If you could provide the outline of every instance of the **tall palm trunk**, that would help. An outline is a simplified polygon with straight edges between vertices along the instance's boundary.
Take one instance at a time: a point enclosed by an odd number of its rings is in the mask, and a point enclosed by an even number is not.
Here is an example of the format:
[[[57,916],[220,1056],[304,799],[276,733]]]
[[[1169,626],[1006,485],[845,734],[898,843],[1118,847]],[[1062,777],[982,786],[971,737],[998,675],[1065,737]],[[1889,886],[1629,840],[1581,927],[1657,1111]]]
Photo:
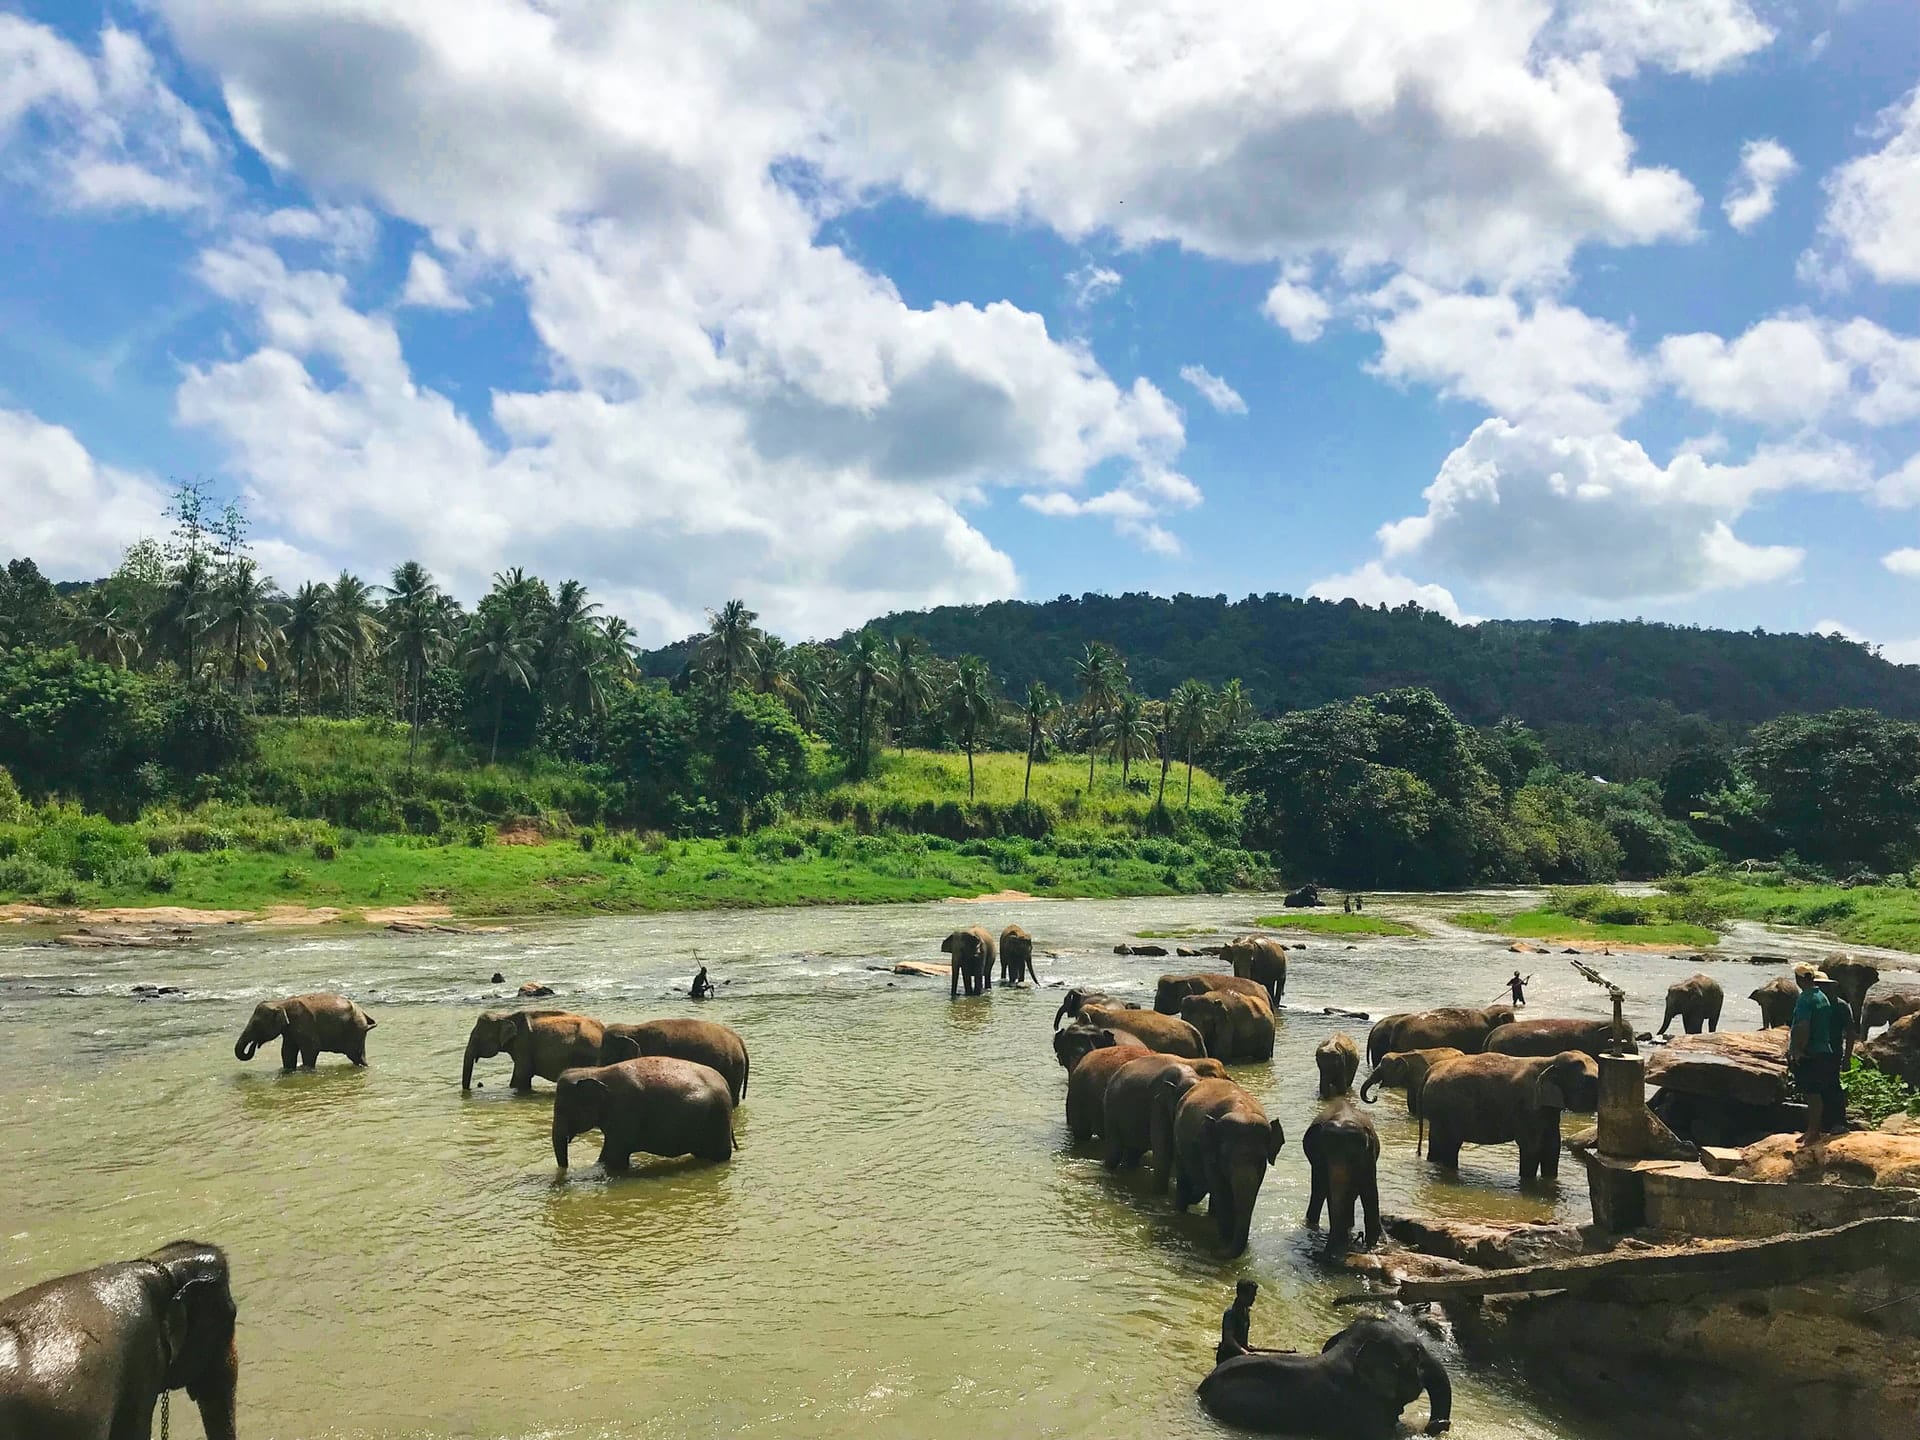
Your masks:
[[[975,795],[974,746],[974,736],[971,726],[966,734],[965,745],[968,764],[969,786],[969,797],[971,801]]]
[[[1087,786],[1090,795],[1094,785],[1094,776],[1097,757],[1100,711],[1096,709],[1092,713],[1089,734],[1089,774]]]
[[[1030,799],[1031,776],[1037,739],[1037,732],[1030,726],[1029,743],[1026,757],[1025,776],[1023,787],[1023,801]]]
[[[411,697],[409,745],[407,767],[409,774],[413,771],[419,730],[419,718],[422,684],[417,672],[417,663],[410,659],[407,668],[407,681],[412,693]]]
[[[1191,742],[1189,742],[1186,753],[1186,791],[1184,807],[1190,810],[1193,778],[1193,751]]]
[[[236,622],[232,652],[232,682],[234,694],[239,695],[241,678],[241,658],[243,631],[241,626]]]
[[[504,704],[504,685],[496,689],[493,729],[489,765],[497,764],[498,742],[502,723]]]

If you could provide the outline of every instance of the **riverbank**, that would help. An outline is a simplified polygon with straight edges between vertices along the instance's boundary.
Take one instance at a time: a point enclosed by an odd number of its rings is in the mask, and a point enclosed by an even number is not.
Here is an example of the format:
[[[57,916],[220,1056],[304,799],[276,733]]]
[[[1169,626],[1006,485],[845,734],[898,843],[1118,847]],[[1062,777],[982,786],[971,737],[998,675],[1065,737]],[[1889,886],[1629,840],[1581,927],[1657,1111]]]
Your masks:
[[[1781,873],[1761,873],[1752,876],[1702,875],[1662,882],[1662,891],[1704,906],[1726,917],[1827,931],[1847,942],[1920,953],[1920,891],[1908,885],[1843,886],[1792,880]]]

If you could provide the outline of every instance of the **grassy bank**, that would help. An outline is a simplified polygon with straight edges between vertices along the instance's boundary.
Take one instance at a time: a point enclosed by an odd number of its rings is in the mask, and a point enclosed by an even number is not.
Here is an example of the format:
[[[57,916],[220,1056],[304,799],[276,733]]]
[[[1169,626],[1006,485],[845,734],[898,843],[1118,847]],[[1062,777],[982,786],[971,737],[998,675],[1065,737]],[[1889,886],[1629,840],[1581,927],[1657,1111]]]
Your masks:
[[[1713,947],[1720,938],[1715,926],[1726,914],[1705,896],[1681,895],[1623,896],[1605,887],[1552,889],[1548,905],[1512,914],[1472,911],[1454,914],[1451,921],[1467,929],[1519,939],[1702,949]]]
[[[1702,875],[1665,882],[1662,888],[1672,895],[1705,904],[1728,916],[1774,924],[1803,926],[1830,931],[1843,940],[1920,953],[1920,891],[1908,886],[1879,886],[1844,889],[1836,885],[1796,881],[1778,873],[1753,876]]]
[[[1256,924],[1265,928],[1299,930],[1328,935],[1409,936],[1420,933],[1414,927],[1375,915],[1339,913],[1321,913],[1305,910],[1257,918]]]

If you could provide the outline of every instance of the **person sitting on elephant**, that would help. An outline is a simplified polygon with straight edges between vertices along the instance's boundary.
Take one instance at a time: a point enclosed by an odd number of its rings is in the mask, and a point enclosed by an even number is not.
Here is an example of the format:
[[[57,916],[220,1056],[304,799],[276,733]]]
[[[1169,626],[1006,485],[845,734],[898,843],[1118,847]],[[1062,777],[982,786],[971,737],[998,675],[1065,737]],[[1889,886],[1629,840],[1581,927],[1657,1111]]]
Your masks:
[[[1260,1432],[1327,1437],[1331,1440],[1384,1440],[1400,1432],[1400,1411],[1425,1391],[1430,1412],[1425,1434],[1438,1435],[1450,1429],[1451,1380],[1424,1336],[1403,1317],[1367,1316],[1331,1336],[1318,1354],[1239,1354],[1217,1364],[1197,1389],[1207,1412],[1229,1424]]]
[[[714,994],[714,987],[708,975],[707,967],[703,964],[699,969],[691,984],[689,994],[693,1000],[706,1000]]]
[[[1234,1303],[1223,1313],[1219,1341],[1216,1347],[1216,1365],[1237,1356],[1259,1354],[1295,1354],[1293,1350],[1255,1347],[1250,1344],[1250,1314],[1258,1292],[1258,1282],[1242,1279],[1236,1284]]]
[[[1808,1117],[1802,1143],[1811,1145],[1819,1139],[1828,1119],[1839,1116],[1844,1110],[1844,1095],[1839,1086],[1839,1051],[1835,1044],[1832,1003],[1820,984],[1829,978],[1816,966],[1804,962],[1794,967],[1794,977],[1800,991],[1791,1019],[1788,1056],[1797,1086],[1806,1098]]]

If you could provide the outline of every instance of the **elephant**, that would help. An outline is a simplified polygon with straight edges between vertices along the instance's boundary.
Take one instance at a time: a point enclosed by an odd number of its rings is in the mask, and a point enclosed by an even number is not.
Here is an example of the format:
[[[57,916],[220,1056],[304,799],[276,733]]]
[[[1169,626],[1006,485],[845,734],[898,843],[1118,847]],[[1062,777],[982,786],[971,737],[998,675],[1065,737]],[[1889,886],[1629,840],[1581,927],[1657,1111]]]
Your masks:
[[[566,1069],[600,1064],[605,1028],[598,1020],[559,1010],[497,1010],[483,1013],[475,1022],[466,1045],[462,1076],[462,1092],[470,1090],[475,1062],[504,1052],[514,1058],[511,1087],[521,1093],[530,1093],[535,1075],[556,1082]]]
[[[1067,991],[1053,1019],[1053,1028],[1058,1031],[1062,1019],[1077,1019],[1085,1006],[1098,1005],[1116,1008],[1137,1009],[1136,1005],[1123,1002],[1102,992],[1075,987]]]
[[[1389,1052],[1450,1046],[1469,1054],[1482,1052],[1492,1030],[1515,1021],[1515,1010],[1511,1004],[1503,1003],[1481,1007],[1448,1007],[1390,1015],[1375,1023],[1369,1032],[1367,1048],[1368,1064],[1375,1065]]]
[[[1821,967],[1850,1006],[1854,1018],[1853,1038],[1857,1040],[1864,1037],[1864,1015],[1867,994],[1880,978],[1879,969],[1871,963],[1842,954],[1829,955],[1822,963]]]
[[[1171,1170],[1172,1122],[1179,1100],[1199,1079],[1226,1079],[1225,1069],[1216,1059],[1189,1059],[1147,1052],[1120,1066],[1109,1078],[1104,1090],[1102,1136],[1107,1142],[1105,1162],[1109,1169],[1129,1168],[1139,1163],[1142,1154],[1150,1150],[1154,1156],[1155,1193],[1163,1192]]]
[[[1285,945],[1271,937],[1249,933],[1221,946],[1221,957],[1230,967],[1236,977],[1254,980],[1265,988],[1271,1005],[1277,1006],[1285,991],[1287,974],[1287,957]]]
[[[1590,1054],[1570,1049],[1549,1057],[1522,1057],[1499,1054],[1468,1055],[1436,1065],[1428,1075],[1420,1103],[1428,1132],[1428,1160],[1449,1169],[1456,1168],[1462,1143],[1488,1144],[1518,1142],[1520,1180],[1556,1179],[1560,1148],[1560,1119],[1563,1109],[1590,1114],[1598,1104],[1598,1068]]]
[[[1255,1354],[1236,1356],[1217,1365],[1197,1389],[1202,1404],[1212,1415],[1229,1424],[1256,1431],[1316,1436],[1331,1440],[1384,1440],[1400,1432],[1400,1412],[1425,1390],[1431,1415],[1425,1433],[1436,1436],[1450,1428],[1451,1394],[1450,1378],[1424,1338],[1407,1319],[1368,1315],[1328,1338],[1319,1355]]]
[[[1301,1148],[1310,1165],[1311,1189],[1305,1224],[1317,1230],[1323,1204],[1329,1208],[1329,1245],[1344,1250],[1350,1242],[1356,1198],[1363,1208],[1365,1248],[1372,1249],[1379,1241],[1381,1230],[1377,1171],[1380,1143],[1372,1120],[1345,1094],[1326,1103],[1305,1131]]]
[[[1002,984],[1015,984],[1025,979],[1030,979],[1036,984],[1040,983],[1032,962],[1033,944],[1030,934],[1018,925],[1007,925],[1000,934],[999,943],[1000,978]]]
[[[1150,1053],[1143,1047],[1131,1045],[1115,1045],[1089,1051],[1070,1068],[1065,1105],[1066,1122],[1070,1133],[1076,1141],[1083,1142],[1105,1134],[1105,1094],[1110,1079],[1125,1065]]]
[[[1318,885],[1308,884],[1286,894],[1283,903],[1286,908],[1314,908],[1322,905]]]
[[[1551,1056],[1567,1050],[1579,1050],[1595,1058],[1610,1053],[1613,1042],[1613,1025],[1611,1020],[1568,1018],[1531,1018],[1496,1027],[1487,1037],[1483,1052],[1528,1057]],[[1638,1053],[1630,1033],[1625,1038],[1623,1049],[1625,1053]]]
[[[183,1387],[197,1406],[207,1440],[235,1440],[238,1357],[234,1342],[236,1313],[226,1257],[216,1245],[181,1239],[136,1260],[112,1263],[43,1282],[0,1301],[0,1435],[35,1440],[150,1440],[155,1407],[164,1393]]]
[[[1208,1055],[1228,1061],[1266,1061],[1272,1058],[1275,1039],[1274,1014],[1264,994],[1258,998],[1224,992],[1190,996],[1182,1004],[1179,1017],[1199,1033]]]
[[[649,1056],[602,1066],[568,1068],[556,1084],[551,1138],[556,1164],[564,1171],[568,1166],[568,1142],[585,1131],[599,1129],[604,1139],[598,1161],[607,1172],[625,1171],[635,1150],[671,1158],[686,1155],[717,1162],[729,1161],[737,1144],[731,1131],[734,1108],[725,1077],[707,1065],[665,1056]]]
[[[1868,995],[1862,1018],[1862,1032],[1890,1025],[1909,1014],[1920,1012],[1920,989],[1883,983]]]
[[[1697,1034],[1704,1028],[1715,1033],[1724,1003],[1724,988],[1712,977],[1703,973],[1696,973],[1687,979],[1670,984],[1667,994],[1665,1015],[1657,1033],[1665,1036],[1676,1017],[1681,1019],[1686,1033]]]
[[[1444,1061],[1462,1057],[1466,1053],[1454,1047],[1434,1047],[1407,1051],[1396,1051],[1383,1056],[1370,1072],[1358,1091],[1362,1101],[1369,1104],[1374,1103],[1373,1091],[1383,1086],[1406,1089],[1409,1115],[1418,1118],[1421,1114],[1421,1098],[1427,1078],[1433,1068]]]
[[[1096,1027],[1125,1031],[1136,1036],[1149,1048],[1168,1054],[1192,1057],[1204,1057],[1210,1053],[1201,1032],[1186,1020],[1134,1008],[1120,1008],[1104,1005],[1087,1005],[1080,1010],[1080,1020]]]
[[[1054,1033],[1053,1042],[1057,1060],[1065,1070],[1072,1072],[1084,1057],[1095,1050],[1113,1047],[1148,1049],[1146,1043],[1131,1032],[1078,1022]]]
[[[660,1019],[634,1024],[606,1024],[598,1064],[606,1065],[644,1056],[662,1056],[704,1064],[721,1074],[727,1083],[732,1101],[737,1106],[745,1097],[751,1063],[745,1043],[738,1033],[725,1024],[695,1019]]]
[[[1319,1075],[1319,1097],[1325,1100],[1350,1093],[1359,1066],[1360,1056],[1358,1045],[1351,1037],[1343,1033],[1338,1033],[1321,1042],[1316,1048],[1315,1059]]]
[[[1157,983],[1154,1009],[1161,1014],[1177,1015],[1184,1000],[1190,996],[1211,993],[1232,993],[1269,998],[1266,988],[1257,981],[1230,975],[1207,973],[1194,973],[1182,975],[1162,975]]]
[[[1880,1070],[1911,1085],[1920,1085],[1920,1016],[1910,1014],[1894,1021],[1883,1034],[1862,1044],[1857,1052],[1860,1057]]]
[[[1245,1251],[1261,1182],[1286,1141],[1280,1121],[1269,1121],[1258,1099],[1230,1079],[1203,1079],[1187,1090],[1176,1107],[1173,1129],[1173,1166],[1174,1204],[1183,1211],[1204,1196],[1209,1199],[1209,1213],[1227,1257],[1237,1256]]]
[[[251,1060],[261,1044],[281,1036],[281,1067],[287,1072],[299,1065],[308,1070],[315,1069],[320,1052],[344,1054],[355,1066],[365,1067],[366,1035],[377,1023],[351,999],[332,993],[311,993],[258,1003],[234,1047],[235,1058],[243,1062]]]
[[[990,988],[995,960],[995,941],[990,932],[978,924],[951,932],[942,943],[940,949],[951,956],[950,973],[950,998],[958,997],[963,983],[968,996],[983,994]]]
[[[1789,1025],[1799,993],[1798,985],[1789,977],[1779,976],[1750,992],[1750,998],[1760,1007],[1763,1030]]]

